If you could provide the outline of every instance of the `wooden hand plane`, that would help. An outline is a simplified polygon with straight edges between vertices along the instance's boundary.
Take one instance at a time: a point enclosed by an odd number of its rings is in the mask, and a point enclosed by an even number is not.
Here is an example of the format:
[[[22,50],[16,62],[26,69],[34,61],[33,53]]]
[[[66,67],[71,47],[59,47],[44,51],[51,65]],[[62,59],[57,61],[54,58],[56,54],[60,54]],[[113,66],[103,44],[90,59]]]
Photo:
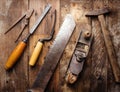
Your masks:
[[[77,80],[78,76],[82,70],[83,68],[84,63],[88,55],[88,51],[89,52],[93,37],[93,35],[91,31],[81,31],[78,39],[76,43],[76,46],[72,57],[70,62],[66,77],[66,82],[70,84],[76,83],[74,82]]]

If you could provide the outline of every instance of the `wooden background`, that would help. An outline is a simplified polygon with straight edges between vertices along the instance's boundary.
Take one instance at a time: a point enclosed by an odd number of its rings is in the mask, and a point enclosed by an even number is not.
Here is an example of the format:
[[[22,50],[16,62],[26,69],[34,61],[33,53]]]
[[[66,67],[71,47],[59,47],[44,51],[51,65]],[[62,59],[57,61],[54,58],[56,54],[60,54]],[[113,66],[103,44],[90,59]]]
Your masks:
[[[4,66],[5,63],[12,50],[16,47],[17,43],[14,43],[23,25],[23,22],[20,22],[16,27],[12,29],[12,31],[5,35],[4,34],[4,33],[12,23],[16,20],[29,9],[33,8],[35,11],[30,20],[29,26],[25,29],[23,34],[20,39],[21,40],[23,39],[35,22],[39,16],[42,12],[46,4],[48,3],[52,4],[53,9],[55,8],[57,11],[57,20],[54,39],[64,18],[66,14],[71,13],[75,19],[77,25],[75,30],[65,50],[58,66],[53,76],[46,89],[46,92],[120,92],[120,84],[116,84],[114,80],[113,74],[111,68],[108,58],[104,42],[103,36],[101,32],[101,28],[99,23],[97,17],[90,19],[92,18],[87,18],[86,19],[85,14],[87,11],[96,9],[101,8],[105,6],[109,6],[111,9],[111,14],[105,17],[108,29],[109,29],[111,35],[111,39],[113,42],[114,47],[116,52],[117,58],[119,64],[120,66],[120,0],[0,0],[0,92],[26,92],[27,89],[30,88],[34,81],[36,77],[38,72],[44,61],[44,59],[51,45],[53,40],[44,44],[44,47],[37,63],[35,66],[31,68],[28,64],[29,59],[33,51],[34,47],[37,42],[38,38],[43,38],[49,36],[51,27],[50,15],[52,14],[52,9],[40,25],[34,34],[30,39],[27,47],[24,53],[20,59],[11,71],[5,71]],[[79,33],[82,30],[92,30],[92,31],[94,35],[94,39],[93,44],[86,62],[85,63],[83,70],[80,75],[77,82],[73,85],[66,85],[65,80],[65,76],[66,70],[73,52],[75,45],[75,43]]]

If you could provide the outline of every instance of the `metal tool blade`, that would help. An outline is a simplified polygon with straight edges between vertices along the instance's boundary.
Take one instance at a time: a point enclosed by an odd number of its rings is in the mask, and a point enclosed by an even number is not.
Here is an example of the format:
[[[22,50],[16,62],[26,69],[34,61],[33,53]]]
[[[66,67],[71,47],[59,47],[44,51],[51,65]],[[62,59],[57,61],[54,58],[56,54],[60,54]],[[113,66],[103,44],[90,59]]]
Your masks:
[[[45,9],[42,14],[38,19],[32,28],[31,27],[30,34],[31,34],[35,31],[41,22],[48,12],[50,10],[51,6],[49,3],[45,8]]]
[[[29,19],[32,15],[34,11],[34,9],[30,9],[26,14],[26,19]]]
[[[81,30],[81,35],[80,35],[78,40],[76,44],[75,50],[72,57],[70,67],[70,71],[74,74],[78,76],[81,71],[83,70],[83,66],[86,58],[87,58],[91,45],[93,39],[93,35],[92,33],[89,39],[90,40],[86,40],[84,36],[85,34],[84,33],[86,32],[82,31]],[[79,61],[76,59],[78,57],[76,56],[80,54],[84,55],[80,58],[84,58]],[[85,49],[86,48],[88,49]]]
[[[19,16],[19,20],[18,18],[9,28],[4,34],[7,34],[14,26],[15,28],[15,25],[21,21],[26,15],[25,13],[24,16],[23,14],[20,18]]]
[[[74,31],[75,25],[76,25],[74,20],[70,14],[67,14],[63,23],[58,34],[57,35],[57,36],[54,42],[49,51],[49,52],[46,57],[43,65],[41,68],[41,70],[40,70],[36,79],[32,87],[32,88],[31,92],[34,92],[34,90],[39,89],[39,92],[44,92],[45,89],[50,79],[53,74],[58,63],[67,44],[71,36],[73,31]]]

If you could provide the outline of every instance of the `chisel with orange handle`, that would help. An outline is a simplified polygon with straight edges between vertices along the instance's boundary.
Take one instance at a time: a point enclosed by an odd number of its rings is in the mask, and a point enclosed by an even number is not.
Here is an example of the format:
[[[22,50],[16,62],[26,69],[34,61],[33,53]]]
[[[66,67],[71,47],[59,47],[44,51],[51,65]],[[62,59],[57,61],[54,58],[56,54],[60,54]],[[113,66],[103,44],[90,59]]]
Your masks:
[[[38,58],[43,46],[43,43],[46,41],[50,41],[53,37],[55,31],[56,17],[56,9],[54,12],[54,21],[51,33],[49,38],[39,39],[37,43],[36,47],[35,47],[31,57],[29,63],[30,66],[34,66]]]
[[[24,50],[27,45],[27,43],[30,37],[34,32],[37,28],[45,16],[48,12],[50,10],[51,6],[49,3],[45,8],[45,9],[42,14],[38,19],[34,25],[25,39],[19,43],[17,47],[13,50],[11,54],[7,60],[6,64],[5,65],[5,69],[8,70],[12,68],[13,66],[17,61],[20,57],[24,51]]]

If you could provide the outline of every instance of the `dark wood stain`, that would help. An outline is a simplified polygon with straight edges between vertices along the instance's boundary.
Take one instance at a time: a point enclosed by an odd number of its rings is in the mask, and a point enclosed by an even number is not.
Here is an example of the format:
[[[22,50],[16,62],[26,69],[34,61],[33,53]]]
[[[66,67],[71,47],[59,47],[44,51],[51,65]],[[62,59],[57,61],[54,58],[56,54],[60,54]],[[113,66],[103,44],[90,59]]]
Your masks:
[[[90,10],[101,8],[105,6],[109,6],[111,10],[111,13],[105,17],[108,29],[109,29],[111,37],[117,57],[117,59],[120,66],[120,39],[119,41],[120,35],[120,1],[118,0],[0,0],[0,55],[0,92],[26,92],[27,89],[30,88],[34,81],[37,75],[39,70],[44,62],[45,57],[49,50],[49,48],[52,44],[53,40],[54,42],[55,37],[59,30],[59,28],[66,14],[71,13],[73,16],[76,22],[76,28],[66,48],[54,74],[51,79],[46,89],[46,92],[120,92],[120,84],[115,83],[114,77],[113,74],[110,63],[109,62],[107,53],[100,24],[97,17],[93,18],[89,18],[85,17],[85,13],[89,11]],[[44,8],[47,3],[51,3],[53,8],[53,9],[57,9],[57,21],[55,31],[55,35],[52,41],[48,42],[45,42],[45,43],[39,58],[35,66],[36,67],[29,67],[28,63],[31,55],[33,51],[34,47],[38,40],[43,38],[49,36],[51,25],[50,17],[52,13],[52,11],[49,12],[49,13],[42,22],[38,28],[33,36],[31,36],[30,40],[26,49],[24,53],[19,60],[15,65],[10,71],[5,71],[4,66],[5,63],[8,57],[12,50],[16,47],[17,43],[14,43],[15,40],[19,33],[19,31],[22,27],[22,22],[19,23],[16,27],[12,29],[12,31],[5,35],[4,34],[4,33],[13,22],[29,9],[34,8],[35,10],[34,14],[33,15],[30,20],[29,27],[26,28],[24,33],[21,37],[20,40],[22,40],[29,31],[29,30],[33,25],[42,12]],[[94,40],[90,52],[84,65],[83,71],[81,72],[77,81],[74,85],[67,85],[65,81],[65,74],[67,69],[73,52],[75,47],[76,40],[78,37],[78,35],[81,30],[90,30],[93,32],[94,36]]]

